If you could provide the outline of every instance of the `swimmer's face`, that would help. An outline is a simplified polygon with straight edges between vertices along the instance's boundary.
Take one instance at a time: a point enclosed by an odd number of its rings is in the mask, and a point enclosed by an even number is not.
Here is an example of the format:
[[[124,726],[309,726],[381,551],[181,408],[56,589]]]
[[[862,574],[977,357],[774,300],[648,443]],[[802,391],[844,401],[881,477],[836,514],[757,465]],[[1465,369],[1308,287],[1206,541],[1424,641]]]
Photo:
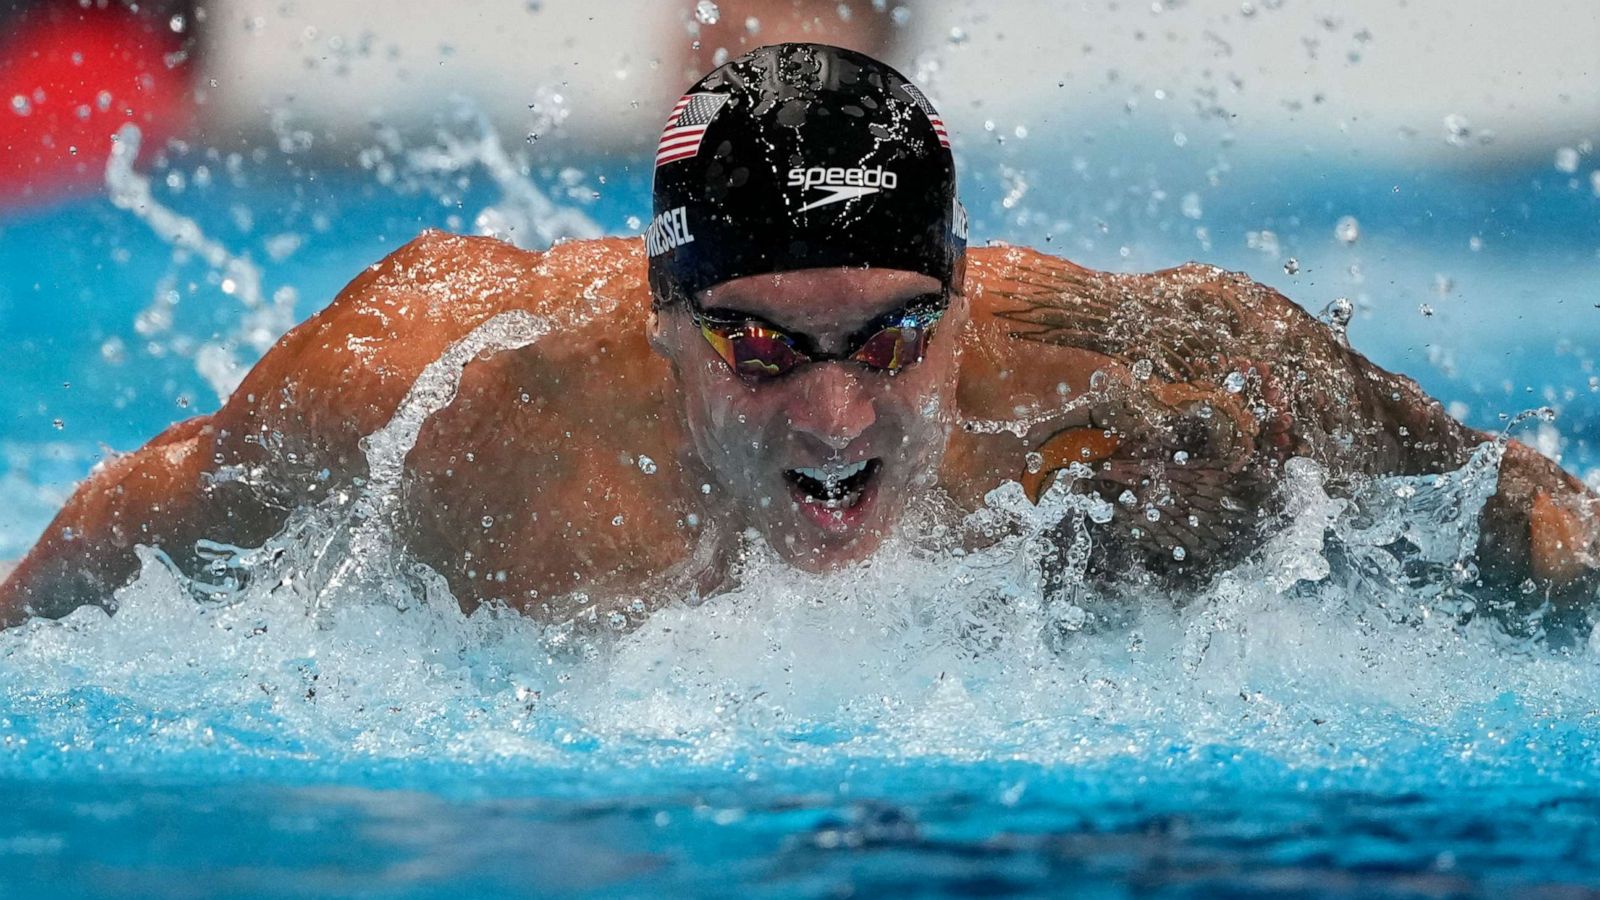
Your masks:
[[[661,312],[652,326],[652,344],[673,362],[684,397],[684,416],[695,449],[716,480],[705,508],[738,527],[755,527],[789,563],[812,572],[833,569],[873,553],[914,496],[934,484],[953,418],[958,336],[966,320],[965,299],[957,294],[932,331],[923,359],[892,374],[853,361],[827,360],[804,364],[780,377],[752,382],[735,373],[704,336],[691,311],[681,305]],[[824,354],[848,354],[863,330],[883,316],[942,290],[938,280],[923,274],[885,269],[827,268],[744,277],[715,286],[697,295],[698,306],[722,318],[747,315],[808,339]]]

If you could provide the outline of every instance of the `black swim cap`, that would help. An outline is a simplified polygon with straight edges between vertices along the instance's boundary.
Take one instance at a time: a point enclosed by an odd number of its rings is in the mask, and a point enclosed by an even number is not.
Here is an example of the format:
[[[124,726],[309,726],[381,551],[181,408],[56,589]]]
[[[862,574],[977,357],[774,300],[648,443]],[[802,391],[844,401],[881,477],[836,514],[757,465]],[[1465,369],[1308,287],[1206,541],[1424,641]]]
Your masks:
[[[674,303],[710,286],[742,276],[817,267],[856,266],[909,270],[933,276],[948,288],[960,288],[965,262],[966,217],[957,200],[953,159],[942,121],[922,93],[895,70],[861,53],[820,44],[778,44],[755,50],[705,75],[675,106],[657,148],[652,221],[646,232],[650,284],[655,304]]]

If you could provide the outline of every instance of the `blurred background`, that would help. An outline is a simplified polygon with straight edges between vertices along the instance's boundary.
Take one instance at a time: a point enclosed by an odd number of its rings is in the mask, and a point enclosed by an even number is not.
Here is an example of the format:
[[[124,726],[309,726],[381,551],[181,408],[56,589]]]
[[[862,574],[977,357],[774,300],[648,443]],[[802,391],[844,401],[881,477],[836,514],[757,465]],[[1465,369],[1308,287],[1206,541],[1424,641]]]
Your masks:
[[[1521,411],[1550,406],[1556,421],[1520,424],[1519,433],[1594,482],[1600,431],[1600,154],[1600,5],[1591,0],[1140,0],[943,0],[816,2],[789,0],[458,0],[452,3],[264,0],[42,0],[0,4],[0,560],[23,552],[75,481],[107,451],[132,449],[172,421],[212,409],[279,333],[320,308],[356,273],[428,226],[495,235],[535,248],[563,237],[637,233],[647,216],[651,153],[668,106],[703,71],[751,46],[783,40],[818,40],[874,52],[924,86],[950,127],[975,239],[1032,244],[1096,268],[1145,271],[1196,259],[1251,273],[1316,312],[1345,298],[1355,307],[1351,343],[1383,365],[1410,373],[1473,425],[1498,430]]]

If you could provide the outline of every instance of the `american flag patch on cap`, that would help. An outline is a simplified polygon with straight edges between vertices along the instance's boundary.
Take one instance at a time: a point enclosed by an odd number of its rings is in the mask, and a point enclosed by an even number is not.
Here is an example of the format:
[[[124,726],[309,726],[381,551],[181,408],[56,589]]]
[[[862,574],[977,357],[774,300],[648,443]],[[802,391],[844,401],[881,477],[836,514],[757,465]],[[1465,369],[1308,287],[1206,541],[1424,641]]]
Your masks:
[[[946,128],[932,104],[922,92],[913,84],[906,82],[902,86],[918,107],[928,118],[934,129],[941,147],[949,149],[950,145]]]
[[[683,96],[674,106],[659,140],[656,161],[656,166],[691,157],[697,153],[707,127],[728,99],[728,95],[712,93],[697,93]]]

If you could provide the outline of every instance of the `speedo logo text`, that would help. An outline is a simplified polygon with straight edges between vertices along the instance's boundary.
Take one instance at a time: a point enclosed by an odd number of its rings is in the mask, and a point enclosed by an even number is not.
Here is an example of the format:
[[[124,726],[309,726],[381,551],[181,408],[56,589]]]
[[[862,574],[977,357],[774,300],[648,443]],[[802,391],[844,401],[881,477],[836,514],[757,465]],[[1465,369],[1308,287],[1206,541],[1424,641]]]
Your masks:
[[[873,168],[817,167],[797,167],[789,170],[787,183],[791,187],[798,187],[808,191],[821,190],[827,193],[801,207],[800,212],[835,203],[893,189],[897,186],[898,176],[893,172],[878,166]]]

